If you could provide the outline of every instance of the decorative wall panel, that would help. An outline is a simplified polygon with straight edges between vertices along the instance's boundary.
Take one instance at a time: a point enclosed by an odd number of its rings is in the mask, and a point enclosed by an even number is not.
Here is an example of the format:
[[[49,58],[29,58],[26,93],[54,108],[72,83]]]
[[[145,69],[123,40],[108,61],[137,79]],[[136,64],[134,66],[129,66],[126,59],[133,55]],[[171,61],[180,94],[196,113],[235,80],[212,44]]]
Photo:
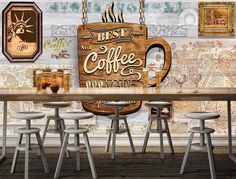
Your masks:
[[[183,0],[178,3],[177,1],[151,0],[145,0],[145,18],[148,29],[149,37],[163,36],[171,45],[172,57],[172,65],[169,74],[162,83],[162,88],[170,87],[179,88],[175,80],[175,76],[181,71],[187,74],[189,77],[182,87],[196,87],[191,79],[192,74],[201,73],[203,78],[199,85],[201,87],[236,87],[236,75],[235,71],[236,63],[235,57],[236,51],[236,45],[235,36],[226,39],[222,38],[198,38],[198,17],[195,16],[198,14],[198,0],[191,1]],[[9,65],[9,62],[4,55],[0,53],[0,87],[17,87],[32,86],[31,67],[50,66],[73,66],[72,74],[73,80],[73,86],[78,86],[78,74],[76,69],[78,64],[77,55],[77,33],[76,31],[78,24],[82,24],[81,19],[81,5],[80,1],[67,0],[43,1],[35,1],[44,14],[43,27],[43,45],[51,43],[57,44],[62,39],[66,40],[66,45],[61,48],[46,47],[40,57],[35,61],[34,65],[30,64],[25,64]],[[169,121],[171,130],[174,135],[186,136],[188,128],[195,124],[184,116],[184,112],[195,110],[210,110],[219,112],[221,116],[218,121],[211,121],[206,125],[216,129],[216,134],[225,135],[227,131],[227,127],[226,102],[188,102],[183,101],[179,102],[174,102],[174,117]],[[143,135],[146,128],[147,120],[147,109],[143,106],[138,112],[128,116],[132,133],[134,136]],[[118,13],[118,8],[122,8],[126,14],[125,19],[126,22],[137,22],[139,16],[138,9],[139,5],[138,1],[134,1],[116,0],[115,12]],[[11,114],[14,110],[29,109],[41,109],[41,105],[30,102],[23,102],[15,103],[11,102],[9,105],[9,124],[8,133],[13,134],[16,127],[19,122],[11,118]],[[89,22],[101,21],[101,12],[111,2],[106,0],[93,0],[88,3]],[[109,124],[109,122],[105,117],[97,116],[96,121],[92,120],[89,126],[94,136],[104,135]],[[148,53],[147,65],[153,62],[158,54],[162,53],[158,50]],[[52,58],[52,55],[59,55],[64,48],[70,56],[69,58]],[[236,117],[235,113],[236,103],[232,103],[233,130],[235,134]],[[66,110],[82,110],[81,104],[76,101],[72,108]],[[0,4],[0,9],[3,10],[10,1],[2,0]],[[45,125],[45,120],[40,120],[36,123],[41,127]],[[54,112],[44,109],[42,110],[48,113]],[[0,117],[2,112],[0,109]]]

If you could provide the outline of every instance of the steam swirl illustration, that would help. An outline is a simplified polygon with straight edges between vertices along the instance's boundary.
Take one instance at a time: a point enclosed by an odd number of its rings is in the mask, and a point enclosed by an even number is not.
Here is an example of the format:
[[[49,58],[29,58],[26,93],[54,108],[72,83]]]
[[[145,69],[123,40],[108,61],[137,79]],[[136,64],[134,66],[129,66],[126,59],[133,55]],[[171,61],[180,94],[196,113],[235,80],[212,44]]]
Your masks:
[[[110,4],[108,13],[111,20],[111,22],[116,22],[116,18],[114,14],[114,2],[110,2],[112,3]]]
[[[102,13],[102,22],[107,23],[108,22],[106,10]]]
[[[114,12],[114,2],[111,2],[108,9],[108,14],[111,22],[115,23],[116,22],[116,18]],[[121,10],[118,14],[118,21],[119,23],[123,23],[124,22],[123,13]],[[105,10],[102,14],[102,22],[107,23],[108,21],[107,15],[107,11]]]
[[[118,21],[121,23],[125,22],[124,21],[123,16],[123,12],[121,10],[120,13],[118,15]]]

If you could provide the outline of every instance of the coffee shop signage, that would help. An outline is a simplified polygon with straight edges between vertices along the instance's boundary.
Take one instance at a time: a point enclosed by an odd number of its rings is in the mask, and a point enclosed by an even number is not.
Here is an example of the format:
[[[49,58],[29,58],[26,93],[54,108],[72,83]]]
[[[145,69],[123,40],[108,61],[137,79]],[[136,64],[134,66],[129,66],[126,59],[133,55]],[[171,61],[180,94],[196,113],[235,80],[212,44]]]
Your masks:
[[[124,23],[122,11],[118,15],[118,23],[113,11],[114,4],[112,2],[107,13],[106,12],[102,13],[102,23],[85,23],[78,28],[78,53],[79,75],[80,85],[81,87],[96,88],[127,87],[143,87],[142,78],[142,71],[146,64],[146,55],[149,50],[154,47],[160,47],[164,52],[165,60],[164,67],[160,73],[162,80],[166,76],[169,70],[171,62],[171,57],[170,46],[164,39],[158,38],[147,38],[147,28],[144,24]],[[92,102],[84,102],[83,105],[86,110],[91,111],[97,114],[106,115],[113,113],[112,109],[108,108],[103,105],[104,101],[96,101]],[[131,106],[121,111],[124,114],[135,112],[140,108],[142,102],[131,101]],[[155,85],[155,79],[149,81],[149,85]],[[107,14],[110,16],[110,22],[108,22]]]

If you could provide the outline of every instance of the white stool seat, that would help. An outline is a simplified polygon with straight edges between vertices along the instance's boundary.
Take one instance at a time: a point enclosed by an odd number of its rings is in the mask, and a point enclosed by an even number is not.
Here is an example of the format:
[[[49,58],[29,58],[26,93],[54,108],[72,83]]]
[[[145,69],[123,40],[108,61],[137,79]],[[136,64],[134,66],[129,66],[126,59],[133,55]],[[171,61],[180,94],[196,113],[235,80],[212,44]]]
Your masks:
[[[87,112],[67,112],[60,114],[60,117],[66,120],[74,120],[87,119],[92,118],[94,116],[93,113]]]
[[[47,115],[47,118],[51,120],[59,120],[57,121],[62,120],[61,118],[54,115]]]
[[[46,102],[48,103],[44,103],[43,106],[43,107],[50,108],[63,108],[71,106],[72,103],[70,102]]]
[[[115,107],[125,107],[130,105],[130,102],[122,101],[112,101],[104,103],[104,105],[113,107],[117,106]]]
[[[38,128],[34,128],[26,129],[25,127],[23,128],[18,128],[16,131],[16,133],[23,134],[30,134],[39,133],[40,131],[40,129]]]
[[[11,116],[16,119],[29,120],[36,119],[40,119],[45,117],[45,113],[41,112],[16,112]]]
[[[171,102],[157,101],[148,101],[150,102],[146,102],[145,105],[149,107],[168,107],[172,106],[172,103]]]
[[[64,130],[65,133],[74,134],[78,134],[87,133],[88,131],[88,129],[82,128],[78,129],[74,128],[68,128]]]
[[[210,112],[201,112],[195,111],[197,112],[190,112],[186,114],[185,115],[186,118],[194,119],[203,120],[215,119],[220,117],[220,115],[216,113]]]
[[[189,131],[191,132],[203,134],[208,134],[213,133],[216,131],[214,129],[210,128],[199,129],[201,128],[199,127],[193,127],[192,129],[191,127]]]

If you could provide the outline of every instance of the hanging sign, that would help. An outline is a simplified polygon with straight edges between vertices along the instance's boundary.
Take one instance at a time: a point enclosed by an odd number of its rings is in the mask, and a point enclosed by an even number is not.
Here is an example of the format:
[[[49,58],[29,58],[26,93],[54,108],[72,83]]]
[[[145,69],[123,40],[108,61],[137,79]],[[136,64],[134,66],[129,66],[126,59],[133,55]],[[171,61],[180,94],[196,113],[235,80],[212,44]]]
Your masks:
[[[7,57],[10,62],[31,62],[36,60],[38,56],[42,53],[42,12],[36,4],[32,2],[10,2],[7,6],[2,12],[3,20],[3,35],[2,33],[3,41],[3,54]]]
[[[103,23],[90,23],[78,26],[78,53],[79,77],[80,87],[94,88],[131,87],[143,87],[142,78],[142,71],[146,64],[146,55],[149,50],[154,47],[159,47],[163,49],[165,58],[164,66],[161,72],[161,77],[163,80],[169,70],[171,62],[171,53],[169,44],[164,39],[158,38],[147,38],[147,28],[144,24],[126,23],[123,22],[122,12],[118,16],[118,23],[116,20],[113,10],[114,3],[112,3],[109,9],[109,16],[111,20],[109,23],[105,12],[102,17]],[[90,111],[96,114],[107,115],[114,113],[114,110],[103,105],[103,101],[91,101],[89,102],[83,102],[83,106],[85,110]],[[121,114],[127,114],[135,112],[141,107],[141,102],[137,101],[131,101],[131,106],[121,110]],[[156,80],[150,81],[150,85],[154,84]]]

